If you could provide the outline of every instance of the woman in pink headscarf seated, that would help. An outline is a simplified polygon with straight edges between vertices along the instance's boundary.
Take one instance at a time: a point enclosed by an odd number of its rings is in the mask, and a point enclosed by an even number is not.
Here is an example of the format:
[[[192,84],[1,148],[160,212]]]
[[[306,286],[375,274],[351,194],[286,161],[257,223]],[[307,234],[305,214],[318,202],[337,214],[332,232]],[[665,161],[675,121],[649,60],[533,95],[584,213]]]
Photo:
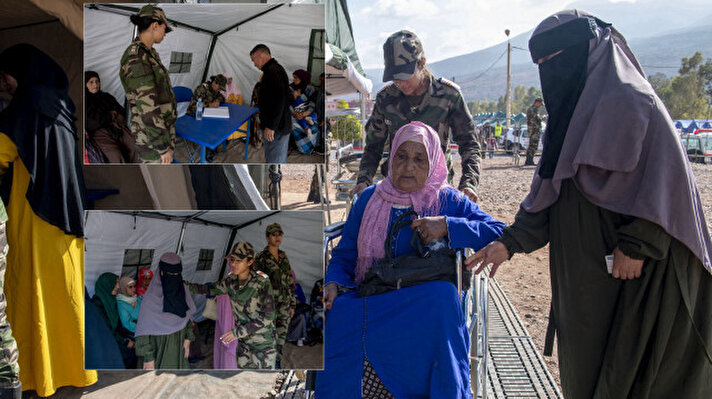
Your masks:
[[[414,210],[420,217],[410,225],[403,227],[394,234],[393,257],[415,252],[410,243],[417,226],[420,240],[433,250],[447,245],[452,249],[468,248],[479,249],[500,236],[505,225],[491,217],[457,190],[447,184],[447,166],[438,135],[431,127],[419,122],[413,122],[397,130],[391,146],[388,176],[381,182],[364,190],[351,209],[338,246],[334,249],[325,278],[325,306],[327,310],[325,332],[325,369],[317,376],[317,395],[326,398],[412,398],[417,397],[450,398],[471,398],[468,357],[469,337],[456,286],[448,281],[433,281],[376,295],[359,297],[357,291],[368,269],[378,260],[385,257],[384,245],[388,229],[399,216]]]
[[[243,101],[242,94],[239,88],[235,83],[233,78],[231,74],[226,72],[222,74],[227,80],[225,90],[222,90],[221,93],[224,97],[226,102],[235,104],[242,105]]]

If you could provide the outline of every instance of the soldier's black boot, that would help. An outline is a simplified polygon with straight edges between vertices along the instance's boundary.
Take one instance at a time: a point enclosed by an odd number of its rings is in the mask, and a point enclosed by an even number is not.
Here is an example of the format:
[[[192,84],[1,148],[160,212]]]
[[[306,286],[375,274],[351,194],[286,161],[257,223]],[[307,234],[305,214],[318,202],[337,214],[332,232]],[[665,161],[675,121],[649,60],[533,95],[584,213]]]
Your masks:
[[[532,158],[527,157],[524,165],[527,166],[534,166],[536,165],[533,160]]]

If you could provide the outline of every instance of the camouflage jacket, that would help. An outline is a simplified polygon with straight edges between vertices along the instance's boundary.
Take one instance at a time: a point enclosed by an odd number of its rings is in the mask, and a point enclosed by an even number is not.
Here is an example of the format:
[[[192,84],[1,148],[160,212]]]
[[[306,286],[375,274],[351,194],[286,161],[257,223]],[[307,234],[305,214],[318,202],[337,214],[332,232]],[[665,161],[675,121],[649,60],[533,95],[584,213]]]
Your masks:
[[[533,105],[528,108],[526,113],[528,130],[530,136],[533,131],[539,131],[541,128],[541,122],[542,118],[539,114],[539,109]]]
[[[136,140],[136,144],[139,156],[143,162],[159,162],[161,155],[175,147],[175,130],[174,125],[177,118],[176,103],[170,80],[168,71],[162,64],[157,52],[154,48],[148,49],[140,40],[135,40],[126,50],[121,58],[120,77],[130,107],[131,117],[131,130]]]
[[[442,78],[431,78],[431,82],[420,104],[411,107],[406,96],[392,84],[386,86],[378,93],[373,112],[366,126],[366,145],[360,166],[358,182],[365,182],[370,184],[380,162],[386,143],[389,146],[397,130],[409,122],[418,121],[428,124],[439,134],[443,151],[446,155],[451,176],[452,174],[451,156],[449,145],[451,134],[454,141],[458,144],[462,162],[462,175],[458,188],[470,188],[476,192],[479,182],[481,151],[473,120],[458,86]]]
[[[257,269],[267,274],[273,287],[277,309],[280,316],[289,318],[290,310],[296,309],[296,297],[294,289],[294,284],[289,261],[284,251],[278,250],[278,260],[270,253],[268,247],[264,247],[266,248],[256,256],[255,260]]]
[[[207,107],[209,103],[214,102],[212,101],[217,100],[221,103],[226,101],[223,95],[219,92],[214,92],[210,87],[210,82],[205,82],[198,86],[194,91],[194,93],[186,113],[194,117],[197,106],[198,98],[202,98],[203,103],[204,107]]]
[[[214,296],[226,294],[230,297],[230,301],[236,324],[233,334],[239,339],[238,346],[244,345],[248,347],[259,346],[270,343],[273,348],[275,341],[275,304],[272,287],[268,276],[262,272],[253,270],[247,279],[242,281],[235,275],[231,274],[211,287],[202,284],[188,283],[189,291],[200,294],[209,294]]]

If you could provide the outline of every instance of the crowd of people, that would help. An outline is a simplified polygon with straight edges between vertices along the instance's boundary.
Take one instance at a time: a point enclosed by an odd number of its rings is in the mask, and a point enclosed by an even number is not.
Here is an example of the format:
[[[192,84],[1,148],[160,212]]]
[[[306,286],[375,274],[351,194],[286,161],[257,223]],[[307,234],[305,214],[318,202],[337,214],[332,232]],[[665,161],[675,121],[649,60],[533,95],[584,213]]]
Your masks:
[[[130,112],[130,127],[127,123],[125,110],[112,95],[101,91],[100,75],[93,71],[85,71],[87,110],[86,161],[90,163],[172,163],[175,158],[177,106],[168,71],[163,65],[154,45],[162,42],[166,34],[172,30],[162,9],[154,5],[147,5],[129,19],[137,27],[138,35],[121,57],[120,77]],[[259,44],[249,53],[254,65],[262,71],[260,81],[255,85],[250,105],[260,109],[253,121],[255,132],[260,134],[264,143],[265,161],[269,163],[286,163],[289,148],[293,147],[302,154],[325,153],[324,122],[324,96],[323,73],[320,86],[314,86],[310,72],[302,69],[294,71],[291,84],[285,69],[272,57],[269,47]],[[224,103],[243,105],[243,96],[229,72],[224,72],[195,87],[186,114],[195,117],[199,103],[206,108],[220,107]],[[207,161],[212,161],[215,154],[214,150],[208,150]],[[246,124],[239,128],[244,132]],[[238,134],[229,137],[243,137]]]
[[[219,281],[206,284],[185,281],[182,275],[182,260],[176,253],[166,253],[160,259],[156,278],[152,278],[151,268],[141,268],[136,276],[124,276],[120,278],[114,273],[104,273],[96,280],[94,294],[91,302],[110,333],[104,335],[103,346],[118,346],[121,362],[111,362],[105,359],[92,359],[87,363],[89,368],[107,368],[118,363],[120,368],[167,369],[188,369],[192,360],[197,361],[204,357],[195,343],[202,335],[194,320],[204,319],[196,308],[193,295],[201,295],[215,299],[216,307],[213,347],[213,369],[280,369],[284,342],[289,341],[298,346],[320,343],[323,312],[320,301],[320,281],[316,286],[308,305],[285,253],[279,249],[284,231],[277,222],[266,227],[267,246],[258,254],[250,242],[236,242],[226,260],[229,270],[228,274]]]

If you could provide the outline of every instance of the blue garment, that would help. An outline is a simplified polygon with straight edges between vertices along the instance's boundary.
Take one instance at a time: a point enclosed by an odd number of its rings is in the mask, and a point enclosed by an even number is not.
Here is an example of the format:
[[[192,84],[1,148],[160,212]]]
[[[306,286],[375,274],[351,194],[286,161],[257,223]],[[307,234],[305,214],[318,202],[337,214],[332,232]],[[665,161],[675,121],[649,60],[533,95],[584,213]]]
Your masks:
[[[355,290],[338,296],[326,316],[325,335],[325,369],[318,373],[316,394],[319,399],[337,398],[342,399],[361,398],[361,385],[364,361],[366,357],[384,384],[396,398],[471,398],[468,355],[469,351],[469,338],[465,319],[455,285],[448,282],[436,281],[359,299]],[[448,243],[451,248],[471,248],[478,250],[500,236],[505,225],[490,216],[456,190],[449,187],[440,193],[441,215],[447,216]],[[357,256],[357,239],[362,217],[375,188],[373,186],[366,189],[351,209],[339,244],[333,251],[325,279],[325,283],[335,282],[344,287],[355,288],[354,273]],[[409,242],[414,232],[410,227],[404,227],[396,233],[394,257],[413,252]],[[408,209],[392,208],[389,224]]]
[[[135,333],[136,323],[138,319],[139,311],[141,303],[141,299],[140,296],[137,300],[136,306],[132,306],[132,305],[121,300],[117,300],[118,311],[121,323],[127,330],[131,331],[131,333]]]

